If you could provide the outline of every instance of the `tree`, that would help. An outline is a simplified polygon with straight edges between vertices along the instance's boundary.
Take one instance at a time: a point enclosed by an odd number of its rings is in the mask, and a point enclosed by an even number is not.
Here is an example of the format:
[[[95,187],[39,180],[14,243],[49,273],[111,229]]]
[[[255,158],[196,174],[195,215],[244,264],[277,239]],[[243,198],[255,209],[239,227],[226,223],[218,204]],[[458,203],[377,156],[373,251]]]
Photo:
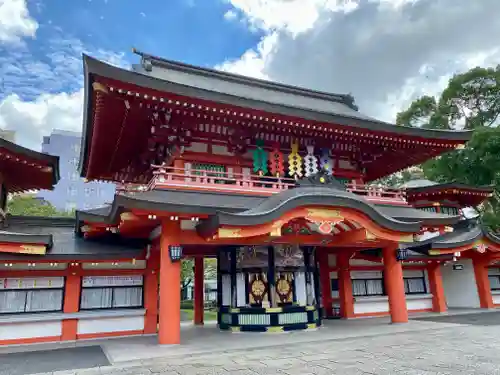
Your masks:
[[[183,296],[184,294],[184,290],[190,285],[194,278],[194,260],[191,258],[186,258],[181,260],[181,288],[183,291]]]
[[[9,198],[7,204],[7,212],[13,215],[30,216],[57,217],[74,217],[74,210],[70,212],[60,211],[48,202],[36,198],[30,195],[16,195]]]
[[[397,115],[397,124],[405,126],[418,126],[435,129],[454,129],[461,128],[475,130],[472,138],[465,149],[451,152],[424,163],[422,167],[426,178],[438,182],[459,182],[476,186],[493,185],[495,189],[494,197],[482,205],[479,209],[483,222],[493,229],[500,229],[500,130],[497,126],[500,114],[500,65],[494,68],[475,68],[451,78],[448,85],[438,99],[427,96],[415,100],[408,108]]]
[[[186,258],[181,261],[181,283],[182,295],[186,297],[186,290],[188,286],[190,286],[194,279],[194,258]],[[217,260],[214,258],[204,258],[204,279],[207,280],[216,278],[217,270]]]

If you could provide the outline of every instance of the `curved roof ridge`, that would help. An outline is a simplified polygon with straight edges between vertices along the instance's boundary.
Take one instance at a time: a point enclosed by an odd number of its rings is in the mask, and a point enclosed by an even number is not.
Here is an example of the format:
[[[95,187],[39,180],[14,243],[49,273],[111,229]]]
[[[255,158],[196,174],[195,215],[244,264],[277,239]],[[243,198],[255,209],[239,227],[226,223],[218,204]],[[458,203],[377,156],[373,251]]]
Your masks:
[[[305,206],[328,206],[338,208],[350,208],[361,212],[369,217],[380,225],[387,228],[405,232],[414,232],[419,230],[421,225],[421,221],[401,221],[386,215],[374,205],[352,193],[325,186],[311,186],[307,187],[299,187],[287,190],[267,198],[264,202],[253,208],[242,212],[232,213],[221,211],[217,212],[215,221],[212,221],[211,225],[256,225],[273,220],[277,219],[286,212],[295,208]]]
[[[309,89],[304,87],[276,82],[268,80],[250,77],[239,74],[226,72],[212,68],[201,67],[186,63],[160,57],[143,52],[133,48],[132,51],[143,59],[149,60],[154,64],[180,71],[202,75],[215,77],[264,88],[277,90],[325,99],[348,105],[351,109],[358,110],[353,98],[350,94],[341,94],[318,90]]]

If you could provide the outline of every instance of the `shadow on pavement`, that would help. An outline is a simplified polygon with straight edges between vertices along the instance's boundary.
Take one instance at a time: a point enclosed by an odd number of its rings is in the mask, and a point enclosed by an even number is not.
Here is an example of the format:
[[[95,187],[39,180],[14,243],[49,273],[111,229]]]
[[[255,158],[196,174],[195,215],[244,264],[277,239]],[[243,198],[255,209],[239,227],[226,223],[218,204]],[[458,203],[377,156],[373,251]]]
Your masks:
[[[100,346],[88,346],[86,347],[77,347],[60,349],[13,353],[0,355],[0,375],[25,375],[37,373],[61,371],[64,370],[83,369],[101,366],[111,365]]]
[[[447,323],[469,325],[492,326],[500,325],[500,312],[493,312],[489,313],[477,313],[454,315],[448,315],[425,317],[411,318],[411,320],[423,321],[443,323]]]

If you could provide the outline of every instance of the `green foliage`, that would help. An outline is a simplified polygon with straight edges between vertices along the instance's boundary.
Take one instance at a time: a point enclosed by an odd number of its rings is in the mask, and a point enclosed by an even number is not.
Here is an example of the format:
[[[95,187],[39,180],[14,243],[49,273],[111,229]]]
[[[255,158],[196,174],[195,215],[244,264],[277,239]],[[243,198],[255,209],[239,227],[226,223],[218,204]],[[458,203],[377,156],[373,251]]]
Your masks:
[[[194,308],[194,301],[192,300],[184,300],[182,301],[181,302],[181,310],[193,310]]]
[[[186,258],[181,261],[181,288],[183,289],[190,285],[194,280],[194,259],[190,258]],[[217,260],[214,258],[204,258],[204,279],[207,280],[216,278],[217,268]]]
[[[500,203],[498,199],[500,190],[500,130],[497,126],[500,114],[500,65],[494,68],[475,68],[453,77],[438,99],[425,96],[414,101],[408,109],[398,114],[396,124],[406,126],[419,126],[435,129],[454,129],[461,128],[475,130],[472,138],[465,149],[454,151],[424,163],[422,167],[426,178],[442,183],[454,181],[476,186],[492,185],[496,188],[494,198],[485,203],[478,208],[484,223],[497,231],[500,226]]]
[[[212,280],[216,279],[217,271],[217,259],[215,258],[205,258],[204,261],[204,274],[205,280]]]
[[[411,103],[410,107],[408,109],[397,114],[396,120],[396,124],[400,126],[417,127],[429,127],[430,121],[434,121],[433,116],[434,118],[437,108],[436,98],[428,96],[424,96]]]
[[[183,289],[190,285],[191,283],[194,279],[194,260],[191,258],[186,258],[181,260],[181,288]]]
[[[394,188],[398,188],[403,184],[407,182],[412,180],[424,178],[423,173],[419,168],[413,168],[409,169],[406,169],[402,171],[377,180],[373,184],[380,184],[383,186]]]
[[[458,126],[462,123],[466,129],[473,129],[485,126],[491,126],[497,123],[498,117],[500,114],[500,64],[495,68],[483,68],[477,67],[472,69],[465,73],[456,75],[450,80],[448,86],[443,92],[439,101],[439,107],[438,111],[442,117],[443,123],[447,124],[449,128],[454,128]]]
[[[59,211],[53,206],[49,203],[29,195],[17,195],[10,198],[7,203],[7,212],[12,215],[31,216],[56,217],[74,217],[74,210],[70,212]]]

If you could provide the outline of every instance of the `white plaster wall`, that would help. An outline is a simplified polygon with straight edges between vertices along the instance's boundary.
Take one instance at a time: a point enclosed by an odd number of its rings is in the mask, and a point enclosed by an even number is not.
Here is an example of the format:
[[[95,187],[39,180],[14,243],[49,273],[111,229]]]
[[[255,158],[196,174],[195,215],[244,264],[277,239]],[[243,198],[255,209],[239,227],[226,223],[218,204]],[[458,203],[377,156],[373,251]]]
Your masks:
[[[144,330],[144,316],[131,316],[129,317],[106,318],[88,319],[79,319],[77,327],[77,334],[86,334],[103,333],[129,331]]]
[[[41,322],[39,321],[22,323],[6,324],[0,324],[0,340],[9,340],[33,338],[62,336],[62,323],[59,319],[58,321]]]
[[[450,308],[479,308],[480,306],[479,298],[475,278],[474,270],[472,260],[466,259],[461,259],[459,263],[463,265],[463,270],[453,270],[453,266],[441,266],[442,278],[447,305]]]
[[[432,295],[425,294],[427,295],[417,296],[419,295],[406,296],[407,311],[411,311],[428,309],[432,309]]]
[[[363,314],[374,313],[389,312],[389,307],[388,300],[387,296],[379,296],[375,297],[355,297],[354,308],[354,314]]]
[[[494,306],[495,305],[500,305],[500,291],[492,291],[492,297]]]

